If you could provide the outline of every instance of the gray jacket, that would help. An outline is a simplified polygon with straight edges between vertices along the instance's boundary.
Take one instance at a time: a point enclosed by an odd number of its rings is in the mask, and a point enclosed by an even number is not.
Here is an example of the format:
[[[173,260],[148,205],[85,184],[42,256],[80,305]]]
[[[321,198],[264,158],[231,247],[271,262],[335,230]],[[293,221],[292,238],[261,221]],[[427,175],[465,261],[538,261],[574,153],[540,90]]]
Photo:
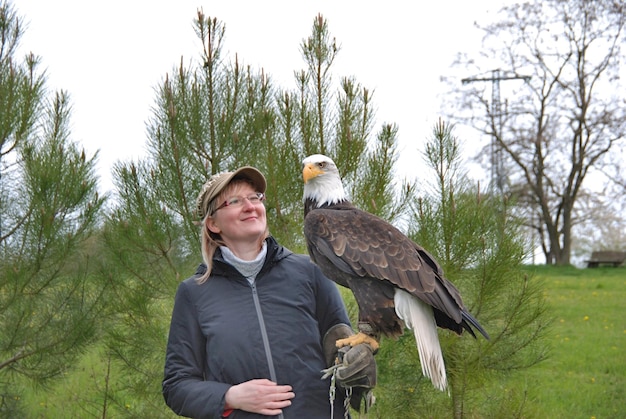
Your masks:
[[[224,261],[219,250],[215,254],[213,272],[205,283],[198,285],[195,279],[207,270],[204,264],[200,265],[195,275],[180,283],[175,299],[167,348],[163,393],[167,404],[176,414],[196,418],[220,418],[224,409],[224,395],[230,386],[253,379],[264,378],[292,386],[295,396],[291,405],[283,410],[284,418],[329,418],[331,411],[329,401],[329,380],[321,380],[321,370],[326,367],[322,350],[322,339],[328,329],[339,323],[349,324],[347,313],[335,284],[323,275],[307,256],[292,253],[270,237],[267,241],[267,255],[263,267],[252,285],[235,269]],[[341,419],[344,413],[342,392],[338,387],[333,416]],[[229,415],[229,419],[267,417],[236,410]]]

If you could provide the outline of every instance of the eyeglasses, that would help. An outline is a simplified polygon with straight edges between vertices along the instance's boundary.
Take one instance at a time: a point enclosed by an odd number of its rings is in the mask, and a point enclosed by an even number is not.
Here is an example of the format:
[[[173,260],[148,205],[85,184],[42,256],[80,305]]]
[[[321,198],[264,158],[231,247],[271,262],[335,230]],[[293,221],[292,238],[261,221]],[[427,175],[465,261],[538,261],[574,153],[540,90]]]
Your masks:
[[[260,205],[266,198],[264,193],[257,192],[246,196],[238,196],[232,197],[228,199],[215,209],[211,215],[217,211],[225,207],[229,207],[236,208],[243,206],[246,199],[253,205]]]

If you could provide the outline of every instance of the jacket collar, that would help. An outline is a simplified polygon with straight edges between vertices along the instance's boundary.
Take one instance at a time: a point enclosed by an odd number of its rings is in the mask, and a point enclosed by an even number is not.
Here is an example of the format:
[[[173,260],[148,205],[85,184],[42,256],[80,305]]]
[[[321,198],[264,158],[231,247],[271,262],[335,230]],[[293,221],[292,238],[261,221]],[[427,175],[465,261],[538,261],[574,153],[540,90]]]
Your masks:
[[[261,271],[266,270],[268,266],[272,266],[293,253],[288,249],[279,244],[271,235],[266,239],[267,249],[267,255],[263,267]],[[213,259],[214,263],[212,274],[221,275],[228,275],[234,268],[224,260],[221,250],[217,248]],[[206,271],[206,265],[201,262],[196,271],[196,275],[203,275]]]

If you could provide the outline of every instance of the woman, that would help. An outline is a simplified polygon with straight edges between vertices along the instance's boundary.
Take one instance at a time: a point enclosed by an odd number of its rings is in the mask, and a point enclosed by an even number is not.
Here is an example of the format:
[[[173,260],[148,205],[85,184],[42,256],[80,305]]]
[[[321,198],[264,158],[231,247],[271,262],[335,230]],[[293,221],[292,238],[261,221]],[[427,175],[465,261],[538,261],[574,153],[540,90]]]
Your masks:
[[[305,256],[295,254],[280,245],[269,235],[264,204],[266,185],[265,177],[256,168],[244,167],[235,171],[214,175],[204,186],[198,198],[198,212],[202,220],[202,252],[204,261],[193,276],[182,282],[176,294],[167,349],[163,390],[166,403],[176,414],[198,418],[256,418],[266,416],[290,418],[328,418],[331,412],[338,418],[344,418],[343,391],[339,391],[331,409],[329,399],[330,379],[322,380],[320,371],[332,364],[337,352],[333,345],[336,339],[352,334],[345,308],[335,285]],[[369,389],[375,385],[375,362],[371,352],[360,350],[357,355],[349,355],[356,347],[344,356],[344,363],[338,371],[338,383],[345,386],[356,385]],[[353,378],[358,379],[358,384],[350,383]]]

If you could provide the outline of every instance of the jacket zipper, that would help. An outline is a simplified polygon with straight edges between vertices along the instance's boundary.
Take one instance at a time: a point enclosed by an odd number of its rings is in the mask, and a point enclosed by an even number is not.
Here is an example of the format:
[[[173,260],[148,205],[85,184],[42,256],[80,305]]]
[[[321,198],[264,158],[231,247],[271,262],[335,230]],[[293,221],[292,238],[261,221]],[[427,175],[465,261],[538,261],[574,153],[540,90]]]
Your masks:
[[[253,299],[258,319],[264,347],[271,379],[273,382],[278,383],[275,370],[270,347],[266,328],[260,304],[259,300],[256,285],[254,281],[250,285],[252,291]],[[282,413],[277,416],[282,419],[284,418]]]

